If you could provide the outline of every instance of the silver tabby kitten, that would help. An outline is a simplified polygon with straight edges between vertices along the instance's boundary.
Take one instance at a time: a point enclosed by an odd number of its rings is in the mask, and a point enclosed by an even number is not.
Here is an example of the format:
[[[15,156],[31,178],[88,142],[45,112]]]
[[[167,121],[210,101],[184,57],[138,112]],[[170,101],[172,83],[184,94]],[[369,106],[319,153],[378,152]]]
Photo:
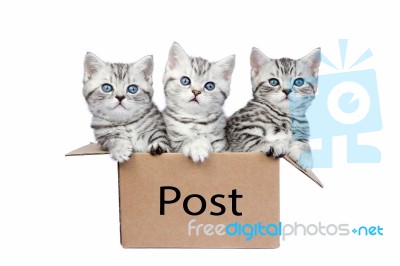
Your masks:
[[[153,90],[152,85],[153,60],[152,56],[147,56],[132,64],[112,63],[104,62],[95,55],[91,53],[87,53],[85,57],[84,64],[83,94],[87,102],[90,111],[93,115],[91,126],[94,130],[96,139],[103,147],[109,151],[113,159],[122,162],[127,161],[133,152],[150,152],[152,155],[170,151],[170,147],[161,113],[152,101]]]
[[[314,98],[317,90],[318,78],[318,71],[320,63],[320,48],[316,49],[306,56],[297,60],[287,58],[271,59],[266,56],[257,48],[253,48],[251,55],[251,75],[253,98],[246,106],[238,111],[229,119],[227,129],[227,137],[231,151],[262,151],[268,156],[281,157],[287,154],[304,169],[312,168],[313,163],[311,151],[309,144],[309,126],[306,116],[306,111]]]
[[[226,118],[223,112],[222,107],[230,91],[231,78],[235,63],[235,56],[233,55],[225,58],[217,62],[210,62],[199,57],[189,57],[178,43],[174,43],[171,48],[166,66],[163,80],[167,104],[167,106],[163,113],[163,116],[167,127],[167,131],[173,150],[177,152],[182,152],[189,157],[195,162],[203,162],[208,156],[209,152],[218,152],[223,151],[226,146],[225,132]]]

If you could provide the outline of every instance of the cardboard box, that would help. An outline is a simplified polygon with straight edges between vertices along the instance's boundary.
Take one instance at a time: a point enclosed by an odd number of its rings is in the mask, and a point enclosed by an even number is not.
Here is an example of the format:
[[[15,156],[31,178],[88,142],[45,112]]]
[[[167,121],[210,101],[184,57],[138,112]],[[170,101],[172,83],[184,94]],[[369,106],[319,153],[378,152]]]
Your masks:
[[[145,153],[135,153],[129,161],[118,165],[120,215],[121,243],[124,248],[166,247],[171,248],[273,248],[279,247],[281,225],[279,215],[279,160],[267,157],[260,153],[214,153],[202,164],[195,164],[181,153],[171,153],[155,156]],[[67,154],[67,156],[101,154],[107,153],[96,144],[92,143]]]

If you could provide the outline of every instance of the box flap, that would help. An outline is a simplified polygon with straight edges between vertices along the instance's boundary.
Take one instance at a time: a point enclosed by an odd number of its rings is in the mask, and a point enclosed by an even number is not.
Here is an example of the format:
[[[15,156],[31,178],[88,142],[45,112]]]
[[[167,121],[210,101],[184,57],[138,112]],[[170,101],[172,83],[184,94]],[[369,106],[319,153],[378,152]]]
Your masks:
[[[322,188],[324,187],[322,183],[317,177],[311,170],[308,170],[306,171],[299,166],[299,165],[286,155],[287,156],[284,156],[285,159],[296,168],[311,179],[313,181]]]
[[[91,143],[85,146],[81,147],[66,154],[65,156],[74,156],[89,155],[108,154],[108,151],[102,149],[101,146],[95,143],[91,142]]]

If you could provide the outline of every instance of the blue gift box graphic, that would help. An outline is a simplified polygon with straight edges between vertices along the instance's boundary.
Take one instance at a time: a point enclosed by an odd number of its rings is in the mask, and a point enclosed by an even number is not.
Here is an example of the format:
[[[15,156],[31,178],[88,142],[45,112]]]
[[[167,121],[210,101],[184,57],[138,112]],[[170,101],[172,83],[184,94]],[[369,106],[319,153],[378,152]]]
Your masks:
[[[308,111],[307,116],[310,123],[311,131],[311,135],[310,139],[321,139],[321,150],[313,150],[314,167],[321,168],[332,167],[332,138],[336,136],[347,136],[347,163],[379,163],[381,159],[381,155],[378,148],[368,145],[360,145],[358,142],[358,134],[362,133],[378,131],[382,129],[382,124],[380,110],[376,73],[374,69],[368,69],[356,71],[347,71],[321,75],[319,77],[318,94]],[[341,53],[343,68],[346,55],[347,40],[339,40],[339,45]],[[350,68],[362,62],[373,55],[369,48]],[[335,67],[326,57],[322,56],[322,63]]]

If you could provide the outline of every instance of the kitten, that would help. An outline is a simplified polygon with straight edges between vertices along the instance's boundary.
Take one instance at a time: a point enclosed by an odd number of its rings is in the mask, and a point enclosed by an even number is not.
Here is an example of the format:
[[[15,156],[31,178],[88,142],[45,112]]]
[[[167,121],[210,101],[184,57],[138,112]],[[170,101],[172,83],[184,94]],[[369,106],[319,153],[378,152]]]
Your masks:
[[[174,43],[170,49],[169,55],[164,74],[163,80],[167,106],[163,114],[172,148],[176,152],[182,152],[193,160],[193,162],[203,162],[208,156],[209,152],[218,152],[223,151],[226,146],[225,132],[226,118],[223,112],[222,107],[229,94],[232,73],[235,65],[235,56],[233,55],[225,58],[217,62],[211,62],[199,57],[189,57],[178,43]]]
[[[297,60],[287,58],[275,59],[267,58],[258,48],[253,48],[251,54],[251,75],[253,98],[246,106],[238,111],[228,120],[227,131],[227,137],[231,151],[262,151],[268,156],[281,157],[287,154],[304,169],[312,168],[313,161],[309,141],[309,125],[305,114],[315,96],[318,80],[318,71],[320,63],[320,48],[316,49],[306,56]]]
[[[170,147],[161,113],[152,101],[153,90],[152,86],[153,56],[147,56],[134,63],[128,64],[103,62],[102,60],[92,53],[87,53],[85,57],[84,64],[83,94],[88,105],[89,109],[93,116],[91,126],[93,128],[96,139],[102,146],[110,152],[112,158],[120,162],[128,160],[133,152],[149,152],[153,155],[170,151]]]

